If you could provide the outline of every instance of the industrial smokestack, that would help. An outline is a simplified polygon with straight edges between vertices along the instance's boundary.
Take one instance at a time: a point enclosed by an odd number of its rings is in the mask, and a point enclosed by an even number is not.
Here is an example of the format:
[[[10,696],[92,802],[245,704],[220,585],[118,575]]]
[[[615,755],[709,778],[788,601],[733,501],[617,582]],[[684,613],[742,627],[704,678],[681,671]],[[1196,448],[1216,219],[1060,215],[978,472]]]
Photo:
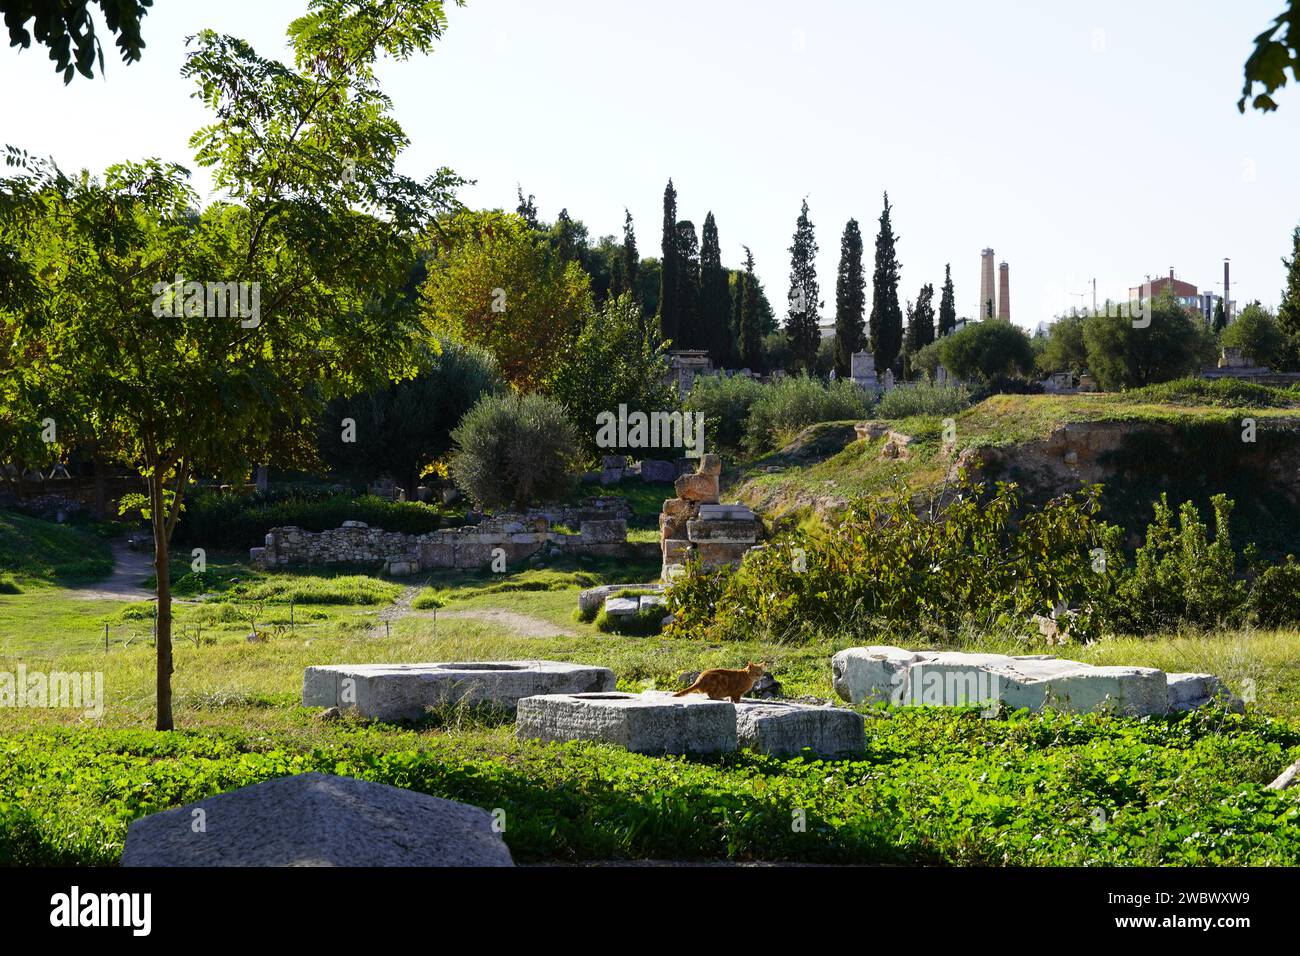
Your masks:
[[[997,314],[999,319],[1010,321],[1009,292],[1009,264],[1003,260],[999,267],[999,285]]]
[[[987,248],[982,251],[980,305],[979,320],[991,317],[995,314],[994,262],[994,249]]]
[[[1224,314],[1227,319],[1231,321],[1230,306],[1230,285],[1229,258],[1224,258],[1224,276],[1223,283],[1224,291],[1223,296]]]

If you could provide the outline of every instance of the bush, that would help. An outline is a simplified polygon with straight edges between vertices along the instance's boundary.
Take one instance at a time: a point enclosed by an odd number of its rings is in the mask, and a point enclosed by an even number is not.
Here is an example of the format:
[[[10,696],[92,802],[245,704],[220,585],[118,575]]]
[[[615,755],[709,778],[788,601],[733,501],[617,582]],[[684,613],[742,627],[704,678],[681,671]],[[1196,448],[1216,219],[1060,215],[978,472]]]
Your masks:
[[[1202,322],[1190,315],[1184,307],[1170,296],[1162,295],[1152,305],[1148,326],[1135,328],[1130,316],[1099,314],[1088,317],[1083,324],[1083,338],[1087,353],[1089,370],[1103,389],[1114,391],[1143,386],[1186,376],[1213,359],[1216,350],[1213,338]]]
[[[1134,401],[1186,405],[1206,405],[1230,408],[1269,408],[1292,407],[1300,403],[1300,394],[1288,390],[1237,379],[1180,378],[1172,381],[1131,389],[1123,395],[1124,401]]]
[[[936,385],[927,381],[914,384],[896,387],[882,396],[873,413],[874,417],[888,419],[901,419],[918,415],[941,416],[954,415],[972,404],[969,390],[963,385]]]
[[[568,494],[574,483],[573,469],[579,456],[578,437],[562,405],[552,399],[536,393],[521,395],[514,393],[486,396],[470,411],[452,433],[456,448],[451,461],[451,472],[458,488],[480,508],[525,510],[530,501],[556,500]]]
[[[943,365],[954,375],[963,380],[989,382],[1003,376],[1028,375],[1033,371],[1035,358],[1031,341],[1023,329],[1006,321],[989,320],[967,326],[939,340],[938,353]]]
[[[240,550],[263,545],[268,530],[274,527],[295,526],[307,531],[318,532],[340,527],[344,521],[353,520],[388,531],[418,534],[436,530],[446,524],[437,507],[417,502],[397,502],[373,496],[354,497],[347,494],[334,494],[323,489],[316,491],[299,490],[289,494],[254,495],[248,498],[205,491],[192,495],[187,501],[175,534],[177,544],[202,546],[211,551]]]
[[[739,375],[730,377],[712,376],[697,378],[685,402],[686,410],[705,416],[706,447],[728,455],[736,455],[743,451],[746,425],[751,408],[768,387],[751,378]]]
[[[870,400],[865,391],[851,382],[840,380],[827,385],[819,380],[803,376],[785,378],[765,387],[750,407],[744,443],[745,450],[755,456],[777,449],[791,440],[806,427],[820,422],[865,418],[870,407]]]
[[[1259,365],[1275,365],[1284,357],[1287,346],[1287,336],[1280,327],[1273,313],[1256,302],[1246,305],[1246,309],[1221,332],[1220,342],[1223,347],[1241,349],[1244,355]]]

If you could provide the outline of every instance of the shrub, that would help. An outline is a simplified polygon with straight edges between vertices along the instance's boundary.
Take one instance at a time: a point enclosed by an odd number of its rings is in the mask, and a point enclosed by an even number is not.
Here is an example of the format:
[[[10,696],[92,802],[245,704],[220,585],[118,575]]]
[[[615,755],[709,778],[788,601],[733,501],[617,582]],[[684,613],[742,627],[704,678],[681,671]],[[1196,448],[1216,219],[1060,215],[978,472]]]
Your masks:
[[[1034,369],[1034,352],[1029,336],[1019,327],[1005,321],[989,320],[970,325],[941,339],[938,350],[942,363],[951,373],[964,380],[990,382],[1002,376],[1029,375]]]
[[[1153,303],[1148,326],[1135,328],[1130,316],[1101,314],[1088,317],[1083,324],[1083,338],[1087,354],[1089,369],[1104,390],[1118,390],[1142,386],[1186,376],[1214,358],[1215,344],[1204,323],[1189,315],[1185,308],[1170,296],[1162,295]]]
[[[914,384],[897,387],[882,396],[873,413],[875,417],[887,419],[900,419],[920,415],[943,416],[956,414],[971,404],[970,391],[963,385],[936,385],[927,381]]]
[[[785,378],[765,387],[750,407],[744,443],[747,451],[753,456],[777,449],[791,440],[805,427],[820,422],[864,418],[870,407],[870,400],[863,390],[851,382],[840,380],[827,385],[819,380],[803,376]]]
[[[1231,408],[1254,408],[1291,407],[1300,402],[1300,395],[1287,390],[1238,379],[1217,379],[1181,378],[1172,381],[1150,385],[1130,390],[1124,394],[1124,400],[1185,405],[1207,405]]]
[[[745,430],[751,408],[768,387],[746,376],[710,376],[697,378],[684,406],[688,411],[704,415],[707,446],[724,454],[738,455],[744,448]]]
[[[1300,621],[1300,565],[1293,555],[1288,555],[1284,563],[1266,567],[1255,578],[1247,600],[1246,614],[1250,623],[1263,627],[1276,627]]]
[[[321,489],[245,497],[218,494],[208,491],[196,493],[189,498],[176,529],[176,543],[202,546],[211,550],[240,550],[263,545],[268,530],[274,527],[295,526],[307,531],[319,532],[340,527],[344,521],[353,520],[389,531],[419,534],[439,529],[445,523],[437,507],[417,502],[396,502],[378,497],[337,494]]]
[[[1260,365],[1274,365],[1284,356],[1287,345],[1287,334],[1281,329],[1273,313],[1256,302],[1252,302],[1222,331],[1220,339],[1222,346],[1241,349],[1244,355]]]
[[[456,486],[480,508],[525,510],[529,502],[559,499],[569,492],[574,482],[573,469],[579,455],[577,435],[561,404],[541,394],[510,394],[485,396],[465,417],[452,434],[456,447],[450,464]]]

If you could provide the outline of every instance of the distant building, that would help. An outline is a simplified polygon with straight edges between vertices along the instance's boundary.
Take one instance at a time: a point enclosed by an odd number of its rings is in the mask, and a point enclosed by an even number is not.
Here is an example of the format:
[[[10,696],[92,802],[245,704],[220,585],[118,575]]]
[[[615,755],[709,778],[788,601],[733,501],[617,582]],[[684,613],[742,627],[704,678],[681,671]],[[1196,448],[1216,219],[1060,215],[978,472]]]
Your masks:
[[[1171,266],[1169,276],[1155,279],[1149,279],[1147,283],[1129,289],[1129,300],[1140,304],[1145,303],[1148,298],[1159,298],[1168,290],[1172,292],[1173,297],[1191,313],[1200,317],[1208,323],[1213,321],[1214,314],[1222,297],[1212,292],[1200,292],[1196,285],[1177,278]],[[1232,314],[1235,303],[1228,302],[1228,315]]]

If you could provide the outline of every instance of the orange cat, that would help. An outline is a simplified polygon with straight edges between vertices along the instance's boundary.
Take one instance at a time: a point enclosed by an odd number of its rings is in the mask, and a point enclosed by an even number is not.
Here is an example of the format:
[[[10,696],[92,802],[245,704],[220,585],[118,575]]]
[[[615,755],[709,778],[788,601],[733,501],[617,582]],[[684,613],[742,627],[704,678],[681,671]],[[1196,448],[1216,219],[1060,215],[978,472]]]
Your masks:
[[[734,703],[739,703],[743,695],[749,692],[764,673],[763,665],[750,662],[744,669],[713,668],[703,671],[691,686],[673,695],[679,697],[694,693],[703,693],[713,700],[729,699]]]

